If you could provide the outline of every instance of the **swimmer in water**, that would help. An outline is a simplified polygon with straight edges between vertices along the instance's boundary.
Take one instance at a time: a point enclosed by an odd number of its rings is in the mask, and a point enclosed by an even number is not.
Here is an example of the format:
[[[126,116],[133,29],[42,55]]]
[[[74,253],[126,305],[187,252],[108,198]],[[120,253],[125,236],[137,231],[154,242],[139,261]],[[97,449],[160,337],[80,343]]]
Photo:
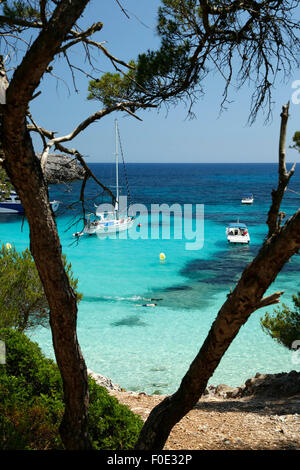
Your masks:
[[[148,307],[154,307],[158,304],[154,303],[149,303],[151,304],[138,304],[135,306]]]

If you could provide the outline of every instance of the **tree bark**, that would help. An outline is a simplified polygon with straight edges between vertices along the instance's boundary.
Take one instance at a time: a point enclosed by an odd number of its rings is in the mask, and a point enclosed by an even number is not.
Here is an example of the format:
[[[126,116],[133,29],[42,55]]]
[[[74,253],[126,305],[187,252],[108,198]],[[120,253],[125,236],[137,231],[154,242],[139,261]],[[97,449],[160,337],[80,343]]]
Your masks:
[[[285,149],[287,124],[289,115],[289,103],[282,107],[281,120],[280,134],[279,143],[279,160],[278,171],[279,177],[277,189],[272,189],[272,203],[268,213],[267,224],[269,228],[267,238],[271,237],[273,233],[276,233],[279,229],[281,225],[282,220],[285,216],[284,212],[280,212],[280,208],[283,197],[291,177],[294,173],[295,169],[295,163],[289,172],[287,171],[285,159],[286,153]]]
[[[59,49],[67,34],[83,11],[89,0],[64,0],[59,3],[47,25],[41,32],[28,51],[15,72],[6,90],[6,104],[1,106],[2,129],[2,139],[4,158],[3,165],[22,202],[30,228],[30,248],[45,290],[50,309],[50,322],[56,359],[62,376],[64,389],[65,411],[61,427],[61,437],[66,448],[70,450],[90,449],[91,445],[87,431],[88,407],[88,392],[87,369],[79,347],[76,331],[77,311],[76,297],[70,285],[63,265],[61,247],[52,211],[49,204],[48,191],[39,162],[35,154],[29,134],[26,127],[26,113],[28,104],[43,74]]]

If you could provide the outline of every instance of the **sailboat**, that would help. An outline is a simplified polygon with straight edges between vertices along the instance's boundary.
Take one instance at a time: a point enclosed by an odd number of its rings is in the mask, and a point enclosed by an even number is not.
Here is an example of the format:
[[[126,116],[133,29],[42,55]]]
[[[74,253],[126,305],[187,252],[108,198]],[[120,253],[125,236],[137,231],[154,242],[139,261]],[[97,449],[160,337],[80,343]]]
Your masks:
[[[121,213],[119,209],[119,139],[118,124],[116,119],[115,121],[115,157],[116,165],[115,163],[116,179],[116,196],[114,209],[111,211],[104,211],[101,205],[97,206],[95,211],[96,219],[92,219],[92,214],[88,214],[86,223],[82,232],[74,234],[76,236],[80,236],[84,234],[93,235],[93,234],[102,235],[102,234],[107,235],[127,230],[134,224],[134,217]]]

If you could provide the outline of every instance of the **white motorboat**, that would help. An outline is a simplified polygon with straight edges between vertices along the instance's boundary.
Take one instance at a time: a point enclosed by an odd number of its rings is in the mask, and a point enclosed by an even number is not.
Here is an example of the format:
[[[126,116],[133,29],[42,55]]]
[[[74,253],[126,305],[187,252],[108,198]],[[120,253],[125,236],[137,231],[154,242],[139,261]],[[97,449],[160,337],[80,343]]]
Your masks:
[[[105,235],[114,234],[129,229],[133,225],[135,218],[126,214],[122,214],[119,210],[119,183],[118,160],[119,136],[117,120],[115,120],[115,151],[116,171],[116,194],[115,205],[112,211],[104,211],[101,205],[97,206],[95,214],[90,214],[87,216],[85,225],[82,231],[74,233],[73,236],[79,237],[85,234],[90,235]]]
[[[13,190],[11,190],[9,195],[4,196],[2,201],[1,199],[0,202],[0,214],[24,214],[24,209],[19,198],[18,194]],[[50,202],[53,211],[56,212],[60,204],[60,202],[55,200]],[[4,195],[4,192],[0,190],[0,195]]]
[[[248,194],[244,194],[241,201],[242,204],[253,204],[254,200],[254,197],[252,193],[246,193]]]
[[[249,244],[250,240],[250,237],[247,226],[243,223],[235,222],[237,223],[231,223],[226,229],[226,233],[227,239],[229,243],[248,244]]]

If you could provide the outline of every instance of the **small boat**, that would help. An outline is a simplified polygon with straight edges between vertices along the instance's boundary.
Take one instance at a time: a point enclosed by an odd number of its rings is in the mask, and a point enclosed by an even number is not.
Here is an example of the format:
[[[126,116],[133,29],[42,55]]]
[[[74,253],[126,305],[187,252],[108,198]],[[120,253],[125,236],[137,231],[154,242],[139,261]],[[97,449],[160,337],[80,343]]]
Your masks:
[[[0,199],[0,214],[24,214],[24,209],[19,198],[18,194],[13,190],[11,190],[9,195],[5,197],[2,201]],[[50,202],[53,211],[56,212],[60,204],[60,202],[55,200]],[[0,196],[3,195],[3,191],[0,190]]]
[[[126,214],[122,214],[119,210],[119,184],[118,161],[119,135],[117,119],[115,122],[115,146],[116,178],[116,192],[115,205],[112,211],[103,211],[102,205],[96,206],[95,214],[89,214],[86,218],[85,226],[81,232],[74,233],[73,236],[80,237],[85,234],[90,235],[107,235],[116,233],[127,230],[133,225],[135,218]]]
[[[235,222],[237,223],[231,223],[226,229],[226,233],[227,239],[229,243],[236,243],[249,244],[250,240],[250,238],[247,226],[243,223]]]
[[[254,197],[252,193],[246,193],[248,194],[244,194],[241,201],[242,204],[253,204],[254,200]]]

